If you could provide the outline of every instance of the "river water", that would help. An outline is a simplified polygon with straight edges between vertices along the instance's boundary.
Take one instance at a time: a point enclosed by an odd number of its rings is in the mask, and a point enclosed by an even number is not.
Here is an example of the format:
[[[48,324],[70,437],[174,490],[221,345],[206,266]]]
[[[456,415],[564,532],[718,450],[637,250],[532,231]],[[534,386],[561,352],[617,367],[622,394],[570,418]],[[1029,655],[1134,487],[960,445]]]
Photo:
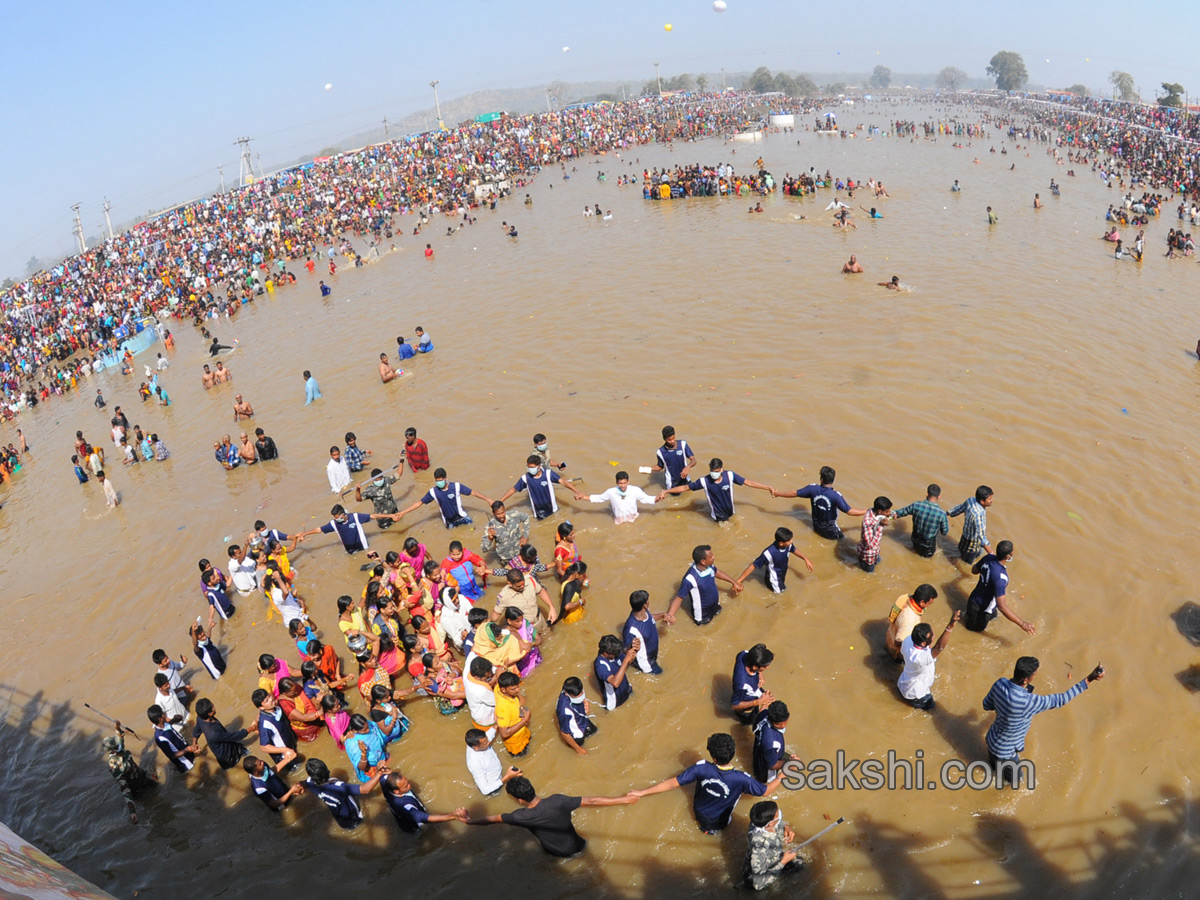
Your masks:
[[[1161,258],[1170,210],[1149,226],[1145,263],[1115,262],[1099,235],[1117,190],[996,137],[956,150],[950,140],[842,139],[801,132],[754,145],[650,147],[580,163],[569,181],[548,169],[535,184],[450,239],[439,221],[366,269],[341,269],[323,302],[310,276],[211,329],[240,347],[226,359],[235,381],[207,392],[199,385],[205,345],[184,323],[165,378],[174,406],[142,407],[134,381],[111,372],[19,419],[34,453],[9,493],[0,523],[4,541],[4,821],[116,897],[174,895],[194,884],[214,897],[282,890],[298,896],[417,883],[424,895],[688,896],[738,881],[749,800],[720,839],[696,832],[687,790],[575,815],[590,849],[573,862],[550,859],[519,829],[438,825],[417,842],[399,833],[378,796],[356,834],[344,835],[311,797],[275,818],[246,792],[246,776],[205,761],[187,784],[172,771],[131,828],[103,764],[91,703],[148,736],[154,648],[188,652],[186,626],[202,611],[195,560],[224,558],[224,537],[245,534],[256,517],[289,532],[328,520],[327,448],[352,428],[377,462],[394,463],[405,426],[415,426],[450,475],[496,498],[519,477],[535,430],[595,493],[652,460],[661,425],[673,423],[703,463],[715,454],[744,476],[782,488],[808,484],[827,463],[854,507],[884,493],[900,506],[939,481],[948,507],[985,482],[995,489],[990,538],[1015,541],[1009,597],[1039,633],[1029,637],[1001,617],[982,636],[959,629],[938,664],[937,713],[914,712],[898,700],[881,638],[892,599],[927,580],[941,592],[926,617],[938,631],[975,583],[950,540],[932,561],[909,551],[906,524],[888,530],[875,574],[855,568],[853,519],[841,548],[813,536],[802,506],[742,487],[734,521],[715,526],[696,494],[675,498],[618,528],[605,507],[563,500],[559,518],[536,525],[533,542],[551,557],[555,522],[570,516],[593,583],[584,621],[554,629],[526,695],[535,712],[533,749],[521,766],[542,793],[619,794],[671,776],[698,759],[710,732],[732,730],[749,769],[750,736],[724,713],[734,653],[762,640],[777,653],[768,684],[793,710],[787,747],[803,759],[923,754],[930,772],[948,758],[984,758],[982,696],[1025,653],[1040,657],[1039,692],[1062,691],[1102,660],[1109,676],[1071,704],[1036,719],[1026,754],[1037,762],[1037,791],[779,791],[785,817],[802,837],[842,815],[850,822],[816,845],[811,871],[790,882],[797,897],[1191,897],[1198,868],[1190,669],[1196,654],[1171,617],[1194,594],[1188,561],[1199,530],[1191,492],[1200,425],[1185,411],[1200,387],[1190,315],[1198,282],[1194,261]],[[786,523],[816,572],[794,573],[782,597],[753,582],[712,626],[663,629],[662,678],[635,677],[632,702],[606,715],[585,759],[571,754],[554,735],[553,702],[566,675],[589,676],[596,640],[624,621],[629,591],[643,587],[662,611],[699,543],[712,543],[720,567],[738,574]],[[760,151],[775,177],[814,168],[887,184],[882,218],[845,233],[829,227],[830,190],[804,200],[775,195],[749,216],[750,199],[649,203],[615,177],[653,165],[731,160],[746,171]],[[392,755],[432,811],[511,809],[508,798],[480,799],[463,764],[465,720],[409,703],[414,729]],[[89,401],[95,386],[173,450],[170,462],[109,469],[124,502],[110,513],[96,485],[76,486],[68,460],[77,427],[100,442],[109,427]],[[216,685],[192,665],[191,680],[229,726],[253,720],[254,659],[267,651],[297,663],[286,634],[253,597],[218,634],[230,671]],[[293,556],[315,618],[336,641],[334,598],[362,589],[358,562],[321,537]],[[212,462],[211,441],[232,430],[233,393],[244,393],[283,459],[227,473]],[[375,359],[421,323],[437,345],[403,381],[381,386]],[[371,542],[384,552],[414,533],[440,557],[452,536],[478,548],[479,529],[448,535],[426,508]],[[883,106],[842,115],[843,124],[932,115],[927,109]],[[346,775],[348,766],[327,735],[306,749]],[[430,485],[426,472],[395,487],[402,507]],[[315,373],[325,398],[305,408],[301,370]],[[875,285],[896,273],[911,290],[895,294]],[[593,203],[613,212],[610,222],[579,215]],[[851,252],[867,274],[839,274]]]

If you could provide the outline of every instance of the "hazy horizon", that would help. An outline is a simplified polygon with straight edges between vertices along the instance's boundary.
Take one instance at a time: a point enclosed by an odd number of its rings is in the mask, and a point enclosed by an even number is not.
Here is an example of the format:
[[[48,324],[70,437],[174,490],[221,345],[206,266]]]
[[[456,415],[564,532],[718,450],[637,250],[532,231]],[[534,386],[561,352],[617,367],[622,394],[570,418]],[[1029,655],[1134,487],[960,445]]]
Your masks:
[[[210,193],[220,185],[219,163],[229,187],[238,180],[238,136],[251,136],[256,159],[267,171],[358,135],[380,133],[386,115],[396,137],[401,122],[434,107],[429,81],[436,78],[446,120],[456,98],[487,90],[525,90],[553,83],[628,83],[635,93],[653,77],[656,60],[664,78],[685,72],[709,74],[748,74],[760,66],[796,73],[868,73],[880,63],[896,73],[933,73],[951,64],[980,79],[993,53],[1008,49],[1023,55],[1031,83],[1063,88],[1075,83],[1110,93],[1109,71],[1130,71],[1144,99],[1152,99],[1161,81],[1175,81],[1200,94],[1199,66],[1127,54],[1121,29],[1112,27],[1129,15],[1112,0],[1091,5],[1084,16],[1019,0],[1001,13],[980,13],[934,0],[899,6],[867,0],[848,17],[822,18],[781,0],[728,0],[727,12],[716,14],[708,0],[646,0],[635,5],[563,5],[534,0],[498,16],[493,6],[472,0],[460,3],[452,14],[432,5],[407,11],[372,0],[352,17],[331,17],[327,7],[303,0],[269,8],[244,23],[246,6],[217,1],[201,10],[164,7],[137,10],[66,3],[11,10],[1,65],[11,86],[10,108],[17,139],[6,142],[0,161],[12,175],[0,191],[5,217],[0,277],[23,278],[28,258],[58,259],[74,250],[72,204],[78,202],[86,236],[102,233],[104,197],[111,201],[114,228],[158,209]],[[1195,42],[1200,27],[1186,15],[1173,25],[1181,48]],[[774,34],[810,34],[821,23],[818,40],[802,43],[779,41]],[[457,52],[449,52],[445,31],[454,28]],[[462,22],[479,22],[459,37]]]

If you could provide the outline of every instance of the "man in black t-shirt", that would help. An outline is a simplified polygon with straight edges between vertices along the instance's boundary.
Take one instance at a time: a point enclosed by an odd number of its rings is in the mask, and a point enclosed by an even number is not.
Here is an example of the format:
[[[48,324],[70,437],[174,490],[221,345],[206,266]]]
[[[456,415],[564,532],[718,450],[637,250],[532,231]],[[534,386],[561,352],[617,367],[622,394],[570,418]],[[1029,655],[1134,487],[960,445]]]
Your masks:
[[[611,806],[632,804],[637,801],[637,797],[630,795],[619,797],[583,797],[554,794],[540,799],[529,780],[521,775],[506,782],[506,791],[521,807],[513,812],[471,819],[463,809],[458,812],[459,819],[469,825],[508,824],[527,828],[539,841],[544,851],[552,855],[562,857],[573,857],[584,850],[586,842],[575,830],[572,823],[572,812],[580,807]]]

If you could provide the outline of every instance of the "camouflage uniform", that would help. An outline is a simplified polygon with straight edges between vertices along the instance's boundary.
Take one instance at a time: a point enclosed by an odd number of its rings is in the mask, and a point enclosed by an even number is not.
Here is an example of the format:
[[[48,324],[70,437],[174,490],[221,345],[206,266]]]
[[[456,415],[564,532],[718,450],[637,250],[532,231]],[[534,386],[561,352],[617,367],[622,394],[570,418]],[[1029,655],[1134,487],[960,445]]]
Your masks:
[[[502,562],[507,562],[517,557],[521,547],[521,538],[529,538],[529,517],[527,513],[517,510],[507,510],[505,523],[501,524],[494,516],[488,518],[487,528],[495,529],[496,537],[494,541],[490,540],[485,529],[481,547],[481,555],[485,556],[494,549],[496,554]]]
[[[362,497],[372,502],[375,514],[396,514],[398,508],[390,486],[399,480],[393,475],[382,475],[374,478],[365,486],[361,490]],[[378,521],[377,524],[381,527],[390,527],[391,521]]]
[[[104,739],[104,746],[108,753],[108,764],[110,772],[116,781],[119,789],[126,800],[132,803],[134,796],[155,783],[135,761],[131,752],[125,749],[123,735],[118,733],[114,736]]]
[[[748,846],[744,866],[744,877],[747,884],[754,890],[764,890],[776,881],[779,875],[786,868],[790,870],[796,864],[792,863],[786,866],[781,862],[785,849],[784,837],[785,825],[781,817],[775,828],[750,826],[748,833]]]

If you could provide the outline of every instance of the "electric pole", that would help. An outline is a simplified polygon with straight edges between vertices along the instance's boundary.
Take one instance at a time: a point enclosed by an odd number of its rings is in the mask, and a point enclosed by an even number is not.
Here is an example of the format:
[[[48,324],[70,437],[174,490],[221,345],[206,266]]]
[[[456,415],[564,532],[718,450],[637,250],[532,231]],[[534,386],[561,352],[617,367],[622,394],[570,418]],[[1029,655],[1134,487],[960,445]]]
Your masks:
[[[241,148],[241,152],[239,168],[239,187],[247,184],[247,176],[252,181],[254,178],[253,156],[250,147],[251,137],[241,137],[235,140],[235,144]]]
[[[723,66],[720,70],[722,74],[723,92],[727,90],[726,79],[726,70]]]
[[[87,249],[84,236],[84,231],[79,213],[81,203],[76,203],[70,207],[75,214],[74,217],[75,224],[73,229],[73,233],[76,239],[80,254],[84,253]]]
[[[389,134],[388,121],[385,115],[383,119],[383,123],[385,143],[389,138]]]
[[[659,70],[660,62],[654,62],[654,66],[656,71],[656,80],[658,89],[658,93],[661,98],[662,92],[661,83],[661,79],[659,75]]]
[[[104,217],[110,241],[114,236],[114,232],[111,223],[110,213],[111,205],[109,201],[105,197],[103,205]]]
[[[429,83],[434,92],[436,113],[439,130],[445,128],[440,109],[440,102],[438,97],[437,86],[439,84],[439,80],[431,80]]]
[[[223,164],[219,164],[218,167],[220,178],[220,191],[223,195],[226,191],[226,186],[223,171]]]
[[[547,110],[548,113],[552,112],[551,103],[551,92],[549,87],[547,87],[545,93],[546,94]]]

